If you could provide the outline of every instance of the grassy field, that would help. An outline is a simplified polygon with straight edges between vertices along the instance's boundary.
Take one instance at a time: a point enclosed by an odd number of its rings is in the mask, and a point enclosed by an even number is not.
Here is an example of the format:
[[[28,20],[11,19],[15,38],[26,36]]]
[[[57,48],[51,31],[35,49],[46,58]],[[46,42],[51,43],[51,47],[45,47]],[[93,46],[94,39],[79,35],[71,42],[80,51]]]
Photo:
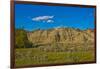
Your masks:
[[[67,50],[61,51],[63,50],[59,51],[60,50],[54,51],[45,51],[41,50],[38,48],[22,48],[16,49],[16,52],[15,63],[17,67],[21,66],[32,65],[37,65],[50,64],[65,63],[72,63],[85,62],[94,61],[95,57],[94,59],[94,50],[93,46],[85,47],[86,46],[82,46],[80,47],[76,47],[76,51],[74,48],[73,51],[70,47],[69,50]]]

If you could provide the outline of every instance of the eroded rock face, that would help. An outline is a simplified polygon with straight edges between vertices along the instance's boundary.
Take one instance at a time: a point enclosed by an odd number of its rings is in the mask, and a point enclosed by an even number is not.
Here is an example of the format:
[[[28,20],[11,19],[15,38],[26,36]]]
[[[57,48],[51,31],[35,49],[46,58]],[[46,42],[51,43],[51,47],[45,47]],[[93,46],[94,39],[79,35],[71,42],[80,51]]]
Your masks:
[[[79,44],[84,43],[94,43],[94,31],[92,30],[82,30],[70,28],[56,28],[56,29],[42,30],[38,30],[31,32],[29,32],[27,33],[28,39],[30,42],[38,44],[49,44],[56,43],[71,44],[76,44],[81,43]]]

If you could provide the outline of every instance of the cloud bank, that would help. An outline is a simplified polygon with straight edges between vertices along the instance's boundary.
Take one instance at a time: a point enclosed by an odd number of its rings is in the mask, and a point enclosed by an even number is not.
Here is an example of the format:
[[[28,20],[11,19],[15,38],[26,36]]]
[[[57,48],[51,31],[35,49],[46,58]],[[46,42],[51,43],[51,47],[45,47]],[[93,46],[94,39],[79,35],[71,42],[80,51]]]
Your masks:
[[[51,20],[55,17],[53,16],[40,16],[32,18],[33,21],[41,21],[49,23],[53,23],[55,21]]]

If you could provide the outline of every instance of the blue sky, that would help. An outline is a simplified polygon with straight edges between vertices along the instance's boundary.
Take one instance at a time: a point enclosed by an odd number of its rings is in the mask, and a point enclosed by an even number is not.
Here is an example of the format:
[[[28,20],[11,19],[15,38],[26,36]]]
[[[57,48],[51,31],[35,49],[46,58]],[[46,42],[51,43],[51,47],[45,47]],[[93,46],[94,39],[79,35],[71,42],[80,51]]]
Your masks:
[[[95,8],[89,8],[77,7],[65,6],[67,7],[63,6],[52,6],[40,5],[24,4],[15,4],[15,28],[24,28],[26,30],[31,31],[37,29],[47,29],[59,27],[69,27],[78,28],[82,30],[89,28],[90,29],[94,29],[95,25],[94,27],[94,23],[95,17],[94,19]]]

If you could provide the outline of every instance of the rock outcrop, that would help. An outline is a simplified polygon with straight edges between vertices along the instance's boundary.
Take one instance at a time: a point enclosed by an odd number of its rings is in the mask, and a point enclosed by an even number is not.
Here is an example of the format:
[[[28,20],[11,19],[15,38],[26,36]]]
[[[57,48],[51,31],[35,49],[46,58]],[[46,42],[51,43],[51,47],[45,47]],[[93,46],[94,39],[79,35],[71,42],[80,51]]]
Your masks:
[[[42,45],[43,44],[49,44],[56,43],[71,44],[77,44],[90,43],[94,43],[94,31],[89,29],[87,30],[82,30],[71,28],[53,28],[55,29],[41,30],[36,30],[32,32],[28,32],[27,34],[28,38],[29,41],[33,43]]]

